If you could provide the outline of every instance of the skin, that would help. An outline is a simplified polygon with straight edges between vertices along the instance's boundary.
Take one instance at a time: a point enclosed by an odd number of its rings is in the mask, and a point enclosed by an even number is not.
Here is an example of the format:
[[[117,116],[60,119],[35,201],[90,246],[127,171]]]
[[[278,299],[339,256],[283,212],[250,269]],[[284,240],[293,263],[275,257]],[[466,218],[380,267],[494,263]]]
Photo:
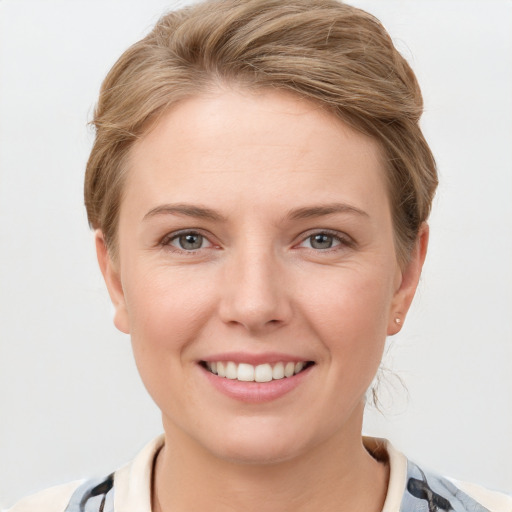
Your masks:
[[[358,133],[313,104],[283,92],[250,92],[226,88],[178,103],[132,149],[118,227],[118,260],[111,260],[99,230],[96,235],[98,257],[115,309],[115,325],[131,335],[135,359],[144,383],[162,412],[166,442],[155,466],[153,498],[157,510],[203,510],[215,502],[215,510],[354,510],[381,511],[387,488],[388,468],[371,457],[362,444],[361,433],[365,394],[379,366],[386,336],[397,333],[414,296],[427,248],[428,228],[423,226],[407,267],[401,268],[397,262],[389,202],[379,146],[371,139]],[[276,400],[250,405],[222,394],[211,385],[198,361],[230,350],[252,354],[283,353],[315,363],[296,388]],[[175,234],[190,230],[203,236],[201,248],[189,251]],[[317,248],[311,235],[324,233],[332,248]],[[212,209],[219,218],[199,216],[189,207]],[[177,212],[175,206],[187,204],[188,211]]]

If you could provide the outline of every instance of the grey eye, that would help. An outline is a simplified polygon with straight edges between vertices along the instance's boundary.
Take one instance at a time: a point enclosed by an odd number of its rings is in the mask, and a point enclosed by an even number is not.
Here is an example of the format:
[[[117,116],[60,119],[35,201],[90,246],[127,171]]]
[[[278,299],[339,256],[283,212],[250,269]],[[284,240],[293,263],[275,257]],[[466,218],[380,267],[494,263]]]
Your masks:
[[[203,236],[197,233],[186,233],[188,234],[183,234],[179,236],[173,240],[173,245],[177,246],[181,249],[188,251],[195,250],[199,249],[203,247],[204,240]]]
[[[304,242],[308,246],[312,249],[316,249],[320,250],[324,249],[330,249],[337,246],[341,244],[339,238],[333,235],[329,235],[329,233],[317,233],[308,237]]]
[[[335,242],[335,238],[331,235],[323,233],[319,233],[309,237],[310,246],[315,249],[328,249],[333,246]]]

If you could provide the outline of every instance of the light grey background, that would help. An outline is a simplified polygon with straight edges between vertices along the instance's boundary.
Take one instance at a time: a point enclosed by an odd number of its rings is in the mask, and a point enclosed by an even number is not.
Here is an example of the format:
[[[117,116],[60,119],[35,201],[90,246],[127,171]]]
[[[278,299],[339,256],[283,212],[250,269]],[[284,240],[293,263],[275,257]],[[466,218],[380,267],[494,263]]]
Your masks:
[[[172,2],[160,0],[33,0],[4,0],[0,2],[0,503],[6,506],[27,493],[71,479],[104,474],[126,462],[161,429],[159,415],[139,381],[131,356],[129,340],[113,328],[109,301],[100,278],[82,204],[82,174],[93,136],[86,127],[102,78],[123,50],[142,36]],[[512,5],[511,1],[425,0],[418,1],[360,0],[352,2],[379,16],[418,74],[427,104],[423,127],[439,162],[441,183],[432,218],[430,252],[416,303],[401,334],[392,340],[387,364],[406,382],[409,397],[392,378],[381,394],[388,405],[384,416],[371,410],[366,419],[365,432],[388,437],[414,459],[449,475],[512,491],[512,200]]]

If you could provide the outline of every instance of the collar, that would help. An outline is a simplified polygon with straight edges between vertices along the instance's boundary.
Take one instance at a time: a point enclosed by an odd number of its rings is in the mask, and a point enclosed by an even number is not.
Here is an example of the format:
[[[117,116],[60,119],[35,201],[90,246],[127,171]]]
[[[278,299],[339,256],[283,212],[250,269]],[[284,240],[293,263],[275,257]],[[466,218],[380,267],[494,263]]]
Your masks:
[[[114,495],[114,510],[117,512],[151,512],[151,486],[154,460],[157,453],[164,446],[164,435],[162,434],[145,446],[135,459],[119,470],[115,472],[114,479],[115,494]]]
[[[380,461],[386,461],[389,465],[390,472],[387,493],[382,512],[397,512],[400,508],[403,495],[406,487],[407,475],[407,458],[391,444],[388,440],[385,439],[363,436],[363,443],[368,452],[376,459]]]
[[[115,493],[114,498],[114,508],[116,512],[151,512],[151,486],[154,460],[157,453],[164,446],[164,435],[162,434],[144,447],[134,460],[116,472],[114,476]],[[363,437],[364,447],[378,460],[385,460],[389,463],[390,473],[387,495],[382,512],[395,512],[400,509],[400,505],[406,484],[407,474],[407,458],[392,446],[390,442],[384,439],[368,437]]]

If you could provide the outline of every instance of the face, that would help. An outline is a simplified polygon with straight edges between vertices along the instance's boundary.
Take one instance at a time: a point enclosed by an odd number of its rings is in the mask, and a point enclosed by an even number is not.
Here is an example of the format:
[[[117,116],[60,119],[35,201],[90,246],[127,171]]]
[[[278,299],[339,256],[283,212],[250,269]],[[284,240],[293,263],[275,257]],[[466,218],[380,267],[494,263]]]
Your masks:
[[[287,93],[219,91],[211,95],[190,99],[175,106],[132,150],[118,227],[119,259],[111,262],[99,232],[97,242],[99,259],[116,311],[115,324],[131,336],[135,358],[145,386],[162,411],[167,436],[175,435],[217,457],[248,462],[288,460],[327,444],[360,437],[364,396],[379,365],[386,336],[399,330],[394,318],[404,318],[419,277],[426,241],[413,254],[408,268],[402,270],[397,263],[390,209],[380,153],[376,143],[346,126],[314,105]]]

